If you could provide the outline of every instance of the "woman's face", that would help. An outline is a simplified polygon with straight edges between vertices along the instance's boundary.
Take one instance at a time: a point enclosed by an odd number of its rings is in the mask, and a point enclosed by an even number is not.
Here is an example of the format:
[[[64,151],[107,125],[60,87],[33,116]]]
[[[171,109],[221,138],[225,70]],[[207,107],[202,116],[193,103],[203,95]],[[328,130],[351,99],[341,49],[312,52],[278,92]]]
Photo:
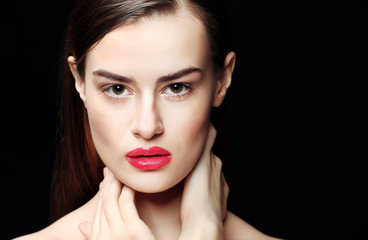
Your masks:
[[[109,33],[87,54],[84,79],[76,77],[76,87],[86,107],[94,144],[101,159],[120,181],[138,191],[147,193],[160,192],[168,189],[180,182],[194,167],[202,152],[208,132],[211,107],[222,101],[220,94],[221,85],[213,71],[207,38],[202,24],[191,16],[171,16],[160,16],[144,19],[134,24],[117,28]]]

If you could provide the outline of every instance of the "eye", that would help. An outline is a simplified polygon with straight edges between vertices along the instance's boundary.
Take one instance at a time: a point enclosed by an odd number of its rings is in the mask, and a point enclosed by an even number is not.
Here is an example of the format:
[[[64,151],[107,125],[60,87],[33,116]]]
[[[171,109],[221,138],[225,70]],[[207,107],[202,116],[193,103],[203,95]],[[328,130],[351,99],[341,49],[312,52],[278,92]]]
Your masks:
[[[170,85],[164,89],[163,93],[166,94],[171,95],[175,97],[179,97],[184,95],[190,91],[190,88],[184,84],[180,83],[179,83],[170,84]]]
[[[113,85],[110,86],[102,91],[105,92],[112,97],[116,98],[120,98],[131,94],[129,90],[123,85],[117,84]]]
[[[169,89],[172,93],[177,94],[181,93],[184,89],[185,87],[181,84],[173,84],[169,86]]]

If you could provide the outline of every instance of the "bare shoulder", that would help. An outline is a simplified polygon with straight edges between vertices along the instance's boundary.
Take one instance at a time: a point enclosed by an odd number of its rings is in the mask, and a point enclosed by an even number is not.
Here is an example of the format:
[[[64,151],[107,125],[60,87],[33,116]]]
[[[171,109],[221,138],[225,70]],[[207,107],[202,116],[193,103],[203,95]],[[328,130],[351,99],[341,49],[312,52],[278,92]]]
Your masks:
[[[275,240],[278,238],[274,238],[266,235],[262,233],[247,223],[246,222],[229,211],[228,211],[224,224],[224,231],[225,239],[228,240]]]

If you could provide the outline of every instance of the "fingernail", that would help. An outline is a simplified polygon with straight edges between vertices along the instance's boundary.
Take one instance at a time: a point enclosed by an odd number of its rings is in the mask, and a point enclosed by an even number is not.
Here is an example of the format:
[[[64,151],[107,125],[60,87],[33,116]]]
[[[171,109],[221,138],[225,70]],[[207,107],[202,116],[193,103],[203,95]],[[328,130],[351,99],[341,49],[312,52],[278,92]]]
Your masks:
[[[110,172],[109,168],[106,167],[105,170],[106,168],[106,176],[109,176],[111,174],[111,170]]]

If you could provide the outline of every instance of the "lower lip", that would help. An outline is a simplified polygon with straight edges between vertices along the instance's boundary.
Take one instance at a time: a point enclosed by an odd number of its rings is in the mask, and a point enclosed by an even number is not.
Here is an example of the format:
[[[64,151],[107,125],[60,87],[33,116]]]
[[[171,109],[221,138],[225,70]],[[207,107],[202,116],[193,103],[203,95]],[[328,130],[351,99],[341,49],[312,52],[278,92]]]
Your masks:
[[[129,152],[126,156],[126,159],[130,165],[131,164],[134,167],[141,170],[157,170],[163,167],[168,164],[171,160],[172,157],[170,153],[165,150],[162,150],[167,152],[162,155],[157,155],[159,154],[151,155],[150,155],[146,153],[152,151],[151,150],[156,153],[158,148],[159,147],[154,147],[152,148],[147,150],[141,149],[135,149],[131,152],[135,151],[135,154],[133,154],[129,155]],[[145,153],[144,155],[135,156],[137,151],[138,151],[140,150]]]

